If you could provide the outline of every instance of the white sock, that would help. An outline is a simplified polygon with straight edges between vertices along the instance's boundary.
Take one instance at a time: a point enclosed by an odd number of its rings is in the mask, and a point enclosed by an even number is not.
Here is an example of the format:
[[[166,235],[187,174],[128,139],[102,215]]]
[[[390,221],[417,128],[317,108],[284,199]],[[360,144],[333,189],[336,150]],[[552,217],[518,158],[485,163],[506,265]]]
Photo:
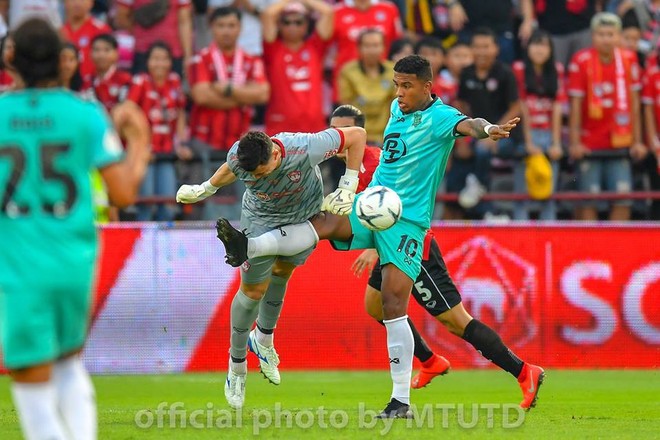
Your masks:
[[[264,346],[269,347],[273,346],[273,341],[274,335],[273,333],[269,334],[266,334],[261,331],[257,325],[256,330],[256,338],[258,343]]]
[[[49,382],[31,383],[24,383],[12,382],[11,390],[24,436],[27,440],[67,440],[64,427],[57,408],[57,393],[52,378]]]
[[[94,388],[90,377],[78,355],[55,363],[53,370],[53,381],[57,389],[58,401],[58,407],[65,424],[74,440],[92,440],[97,438],[97,413]]]
[[[310,221],[292,225],[287,225],[263,234],[257,237],[248,239],[248,248],[247,252],[248,258],[276,255],[283,256],[293,256],[317,244],[320,239]]]
[[[387,331],[387,341],[391,375],[393,383],[393,389],[391,397],[405,404],[410,404],[410,385],[412,373],[412,367],[414,347],[414,340],[413,335],[407,320],[409,316],[405,315],[394,319],[383,321]]]
[[[229,369],[230,367],[231,371],[238,375],[246,375],[247,373],[247,363],[245,360],[242,362],[237,363],[233,361],[230,356],[229,365]]]

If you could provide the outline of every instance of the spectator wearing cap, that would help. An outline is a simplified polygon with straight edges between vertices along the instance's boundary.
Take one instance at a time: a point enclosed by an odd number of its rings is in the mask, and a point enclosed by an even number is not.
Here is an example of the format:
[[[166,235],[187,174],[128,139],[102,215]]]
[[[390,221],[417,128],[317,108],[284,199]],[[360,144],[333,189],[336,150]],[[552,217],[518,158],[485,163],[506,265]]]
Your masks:
[[[272,5],[261,13],[264,42],[264,61],[269,82],[278,86],[272,89],[265,116],[265,130],[270,136],[284,131],[309,132],[318,132],[326,127],[325,116],[323,110],[323,63],[325,52],[332,33],[334,9],[322,0],[303,0],[302,2],[283,0]],[[310,11],[317,15],[317,20],[310,34]]]

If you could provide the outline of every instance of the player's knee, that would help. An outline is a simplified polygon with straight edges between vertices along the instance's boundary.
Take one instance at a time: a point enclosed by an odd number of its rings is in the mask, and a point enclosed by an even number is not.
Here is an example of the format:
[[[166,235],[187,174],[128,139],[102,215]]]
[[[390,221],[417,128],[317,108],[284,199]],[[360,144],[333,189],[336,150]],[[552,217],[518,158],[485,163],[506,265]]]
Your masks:
[[[242,285],[241,290],[245,296],[253,300],[261,300],[265,293],[268,287],[268,283],[260,283],[262,284],[250,285]]]
[[[407,306],[407,302],[400,298],[396,295],[387,295],[383,294],[382,301],[383,319],[394,319],[405,315]]]
[[[295,268],[295,266],[290,263],[276,261],[271,271],[271,275],[278,278],[283,279],[288,281],[292,274]]]

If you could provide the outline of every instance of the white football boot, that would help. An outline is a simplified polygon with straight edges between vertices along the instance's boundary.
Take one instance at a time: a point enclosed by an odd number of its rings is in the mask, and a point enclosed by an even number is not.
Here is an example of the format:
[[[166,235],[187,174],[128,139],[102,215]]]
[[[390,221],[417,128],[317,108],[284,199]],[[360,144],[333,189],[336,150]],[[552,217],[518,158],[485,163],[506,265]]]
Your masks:
[[[248,349],[258,357],[260,362],[260,369],[263,375],[274,385],[279,385],[281,381],[280,374],[278,368],[280,361],[276,351],[273,346],[268,347],[260,344],[257,340],[256,333],[256,328],[250,332],[248,340]]]
[[[224,390],[226,399],[231,408],[239,409],[243,406],[245,398],[245,384],[247,375],[240,375],[232,371],[230,364]]]

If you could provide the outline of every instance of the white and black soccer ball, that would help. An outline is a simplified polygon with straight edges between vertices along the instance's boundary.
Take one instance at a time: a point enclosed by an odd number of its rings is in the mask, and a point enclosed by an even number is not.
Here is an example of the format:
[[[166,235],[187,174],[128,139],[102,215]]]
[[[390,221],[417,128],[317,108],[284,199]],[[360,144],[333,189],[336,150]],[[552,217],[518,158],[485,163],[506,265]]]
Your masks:
[[[383,186],[373,186],[368,188],[360,195],[356,204],[356,214],[361,224],[367,228],[374,231],[380,231],[388,229],[398,221],[401,216],[402,210],[402,206],[401,201],[397,193],[391,189]]]

